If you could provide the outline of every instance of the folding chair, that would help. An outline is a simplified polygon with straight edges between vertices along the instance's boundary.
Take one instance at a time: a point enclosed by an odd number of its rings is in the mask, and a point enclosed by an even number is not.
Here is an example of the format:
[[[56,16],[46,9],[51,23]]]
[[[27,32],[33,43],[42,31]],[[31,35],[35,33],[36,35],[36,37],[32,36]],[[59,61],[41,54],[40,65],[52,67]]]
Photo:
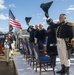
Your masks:
[[[29,43],[30,42],[26,39],[28,38],[25,39],[26,43],[25,45],[26,51],[26,61],[28,58],[28,63],[29,65],[29,62],[31,67],[32,58],[33,60],[33,70],[34,68],[34,58],[35,58],[32,48],[33,50],[33,44]]]
[[[30,58],[30,54],[28,44],[28,40],[29,39],[25,38],[25,42],[24,47],[26,51],[25,53],[26,59],[27,62],[28,58]],[[28,61],[28,63],[29,63],[29,62]]]
[[[33,50],[33,46],[35,46],[31,43],[28,43],[28,46],[30,54],[30,67],[33,60],[33,70],[34,68],[34,60],[35,56]]]
[[[46,64],[48,66],[49,63],[50,65],[51,63],[53,71],[54,75],[55,75],[54,66],[54,64],[50,56],[47,55],[41,56],[38,49],[38,46],[34,46],[34,50],[33,48],[34,52],[36,61],[36,72],[37,70],[37,66],[39,63],[40,69],[40,75],[41,75],[42,70],[41,70],[43,66],[41,66]],[[46,70],[45,69],[45,71],[46,71]]]

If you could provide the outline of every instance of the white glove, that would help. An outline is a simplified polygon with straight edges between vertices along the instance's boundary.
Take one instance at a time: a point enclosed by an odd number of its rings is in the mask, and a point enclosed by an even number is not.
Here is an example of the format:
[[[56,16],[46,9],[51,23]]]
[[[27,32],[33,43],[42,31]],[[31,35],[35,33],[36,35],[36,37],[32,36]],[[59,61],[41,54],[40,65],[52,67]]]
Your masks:
[[[35,43],[37,43],[37,38],[33,38],[35,39]]]

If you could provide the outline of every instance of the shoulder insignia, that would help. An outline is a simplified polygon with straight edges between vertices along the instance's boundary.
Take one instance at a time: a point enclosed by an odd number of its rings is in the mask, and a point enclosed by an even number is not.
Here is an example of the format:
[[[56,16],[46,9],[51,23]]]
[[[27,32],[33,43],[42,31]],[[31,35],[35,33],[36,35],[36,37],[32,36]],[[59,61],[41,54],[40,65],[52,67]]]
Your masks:
[[[67,25],[72,26],[74,26],[74,22],[68,22]]]
[[[74,37],[71,41],[71,44],[74,45]]]

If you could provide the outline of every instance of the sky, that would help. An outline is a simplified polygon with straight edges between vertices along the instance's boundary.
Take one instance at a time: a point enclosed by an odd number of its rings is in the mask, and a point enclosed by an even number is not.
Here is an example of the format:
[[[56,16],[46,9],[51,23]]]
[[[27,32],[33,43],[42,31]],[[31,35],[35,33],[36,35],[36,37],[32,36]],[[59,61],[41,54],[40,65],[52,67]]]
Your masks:
[[[28,27],[25,21],[25,17],[32,17],[31,21],[30,22],[31,25],[35,26],[37,24],[43,23],[44,24],[44,28],[47,29],[46,19],[43,11],[40,7],[40,6],[42,3],[46,3],[51,1],[53,0],[0,0],[0,31],[5,32],[7,32],[9,28],[9,19],[8,21],[9,15],[9,6],[11,10],[16,18],[21,24],[23,29],[27,29]],[[54,22],[57,22],[58,20],[59,15],[62,13],[68,14],[67,15],[67,20],[73,22],[74,22],[74,0],[54,0],[54,2],[50,8],[48,12],[50,17],[52,18]]]

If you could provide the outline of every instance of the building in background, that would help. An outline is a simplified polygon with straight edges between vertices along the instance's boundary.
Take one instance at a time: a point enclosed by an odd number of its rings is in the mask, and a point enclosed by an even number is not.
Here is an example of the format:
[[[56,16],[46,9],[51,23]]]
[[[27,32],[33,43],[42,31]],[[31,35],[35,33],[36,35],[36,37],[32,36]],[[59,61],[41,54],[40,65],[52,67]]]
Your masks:
[[[22,31],[22,37],[29,37],[29,32],[28,34],[27,29],[22,29],[21,33]]]

